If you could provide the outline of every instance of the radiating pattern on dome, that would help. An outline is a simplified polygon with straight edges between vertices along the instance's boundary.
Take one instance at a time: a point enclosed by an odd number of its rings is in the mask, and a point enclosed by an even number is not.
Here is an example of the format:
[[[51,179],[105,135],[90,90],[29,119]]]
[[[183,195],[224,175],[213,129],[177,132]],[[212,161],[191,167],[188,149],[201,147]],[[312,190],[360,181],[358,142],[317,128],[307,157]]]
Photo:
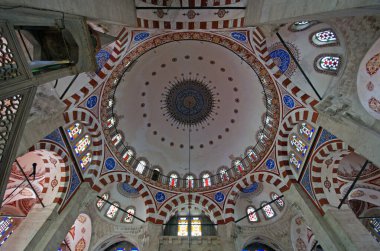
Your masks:
[[[215,104],[217,103],[212,89],[208,85],[197,79],[182,79],[165,90],[164,97],[164,116],[166,116],[177,125],[186,126],[196,126],[206,124],[208,120],[214,115]]]

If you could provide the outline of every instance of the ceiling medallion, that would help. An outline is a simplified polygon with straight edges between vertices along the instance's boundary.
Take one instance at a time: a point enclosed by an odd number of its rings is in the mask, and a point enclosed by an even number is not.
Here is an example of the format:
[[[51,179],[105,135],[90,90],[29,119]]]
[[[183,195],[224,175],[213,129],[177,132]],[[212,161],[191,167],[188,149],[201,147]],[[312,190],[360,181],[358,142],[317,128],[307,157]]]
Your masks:
[[[163,102],[163,107],[164,115],[172,121],[170,122],[178,126],[189,126],[194,127],[208,125],[208,121],[215,115],[214,110],[218,101],[215,98],[212,88],[201,80],[187,78],[183,78],[165,89]]]

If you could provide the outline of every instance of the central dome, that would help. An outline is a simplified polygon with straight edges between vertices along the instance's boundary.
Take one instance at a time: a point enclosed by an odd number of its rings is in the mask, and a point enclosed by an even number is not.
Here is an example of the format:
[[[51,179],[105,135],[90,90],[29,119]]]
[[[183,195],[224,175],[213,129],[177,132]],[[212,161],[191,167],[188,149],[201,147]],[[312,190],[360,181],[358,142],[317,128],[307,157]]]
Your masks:
[[[207,124],[207,120],[211,118],[215,107],[216,100],[211,88],[201,81],[196,79],[183,79],[168,87],[163,95],[166,98],[163,100],[164,106],[164,116],[168,116],[175,125],[190,126],[196,126],[204,124]]]
[[[192,32],[192,33],[183,32],[161,35],[138,45],[127,55],[107,83],[103,97],[103,129],[107,124],[107,118],[116,118],[116,125],[105,131],[109,144],[114,145],[115,156],[130,169],[138,168],[141,175],[146,175],[150,181],[153,170],[160,170],[161,175],[170,175],[173,171],[181,178],[190,173],[196,178],[201,177],[206,170],[211,175],[217,175],[219,171],[232,168],[238,172],[249,171],[267,154],[267,150],[272,144],[275,133],[278,114],[277,110],[268,113],[267,109],[278,109],[278,98],[273,81],[265,68],[253,53],[230,39],[213,34]],[[133,152],[134,162],[127,162],[126,153]],[[141,159],[150,171],[141,171]],[[116,143],[116,135],[121,135],[122,143]],[[163,177],[162,182],[167,185],[168,180]],[[229,175],[240,175],[232,170]],[[236,167],[238,162],[245,166]]]

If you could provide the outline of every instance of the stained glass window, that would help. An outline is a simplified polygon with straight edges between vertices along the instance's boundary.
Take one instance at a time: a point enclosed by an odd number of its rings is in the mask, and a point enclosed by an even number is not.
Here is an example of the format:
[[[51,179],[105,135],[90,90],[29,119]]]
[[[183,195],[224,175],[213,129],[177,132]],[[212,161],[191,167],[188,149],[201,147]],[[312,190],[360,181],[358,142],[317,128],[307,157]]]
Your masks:
[[[144,160],[140,160],[137,165],[136,170],[138,172],[141,174],[143,174],[144,171],[146,166],[146,162]]]
[[[114,126],[115,122],[115,119],[116,118],[112,117],[108,119],[107,122],[107,127],[110,128]]]
[[[115,146],[119,144],[121,142],[122,138],[121,134],[117,134],[112,137],[112,142]]]
[[[285,203],[284,202],[281,198],[279,199],[276,198],[280,197],[275,193],[271,193],[271,198],[272,200],[276,200],[276,202],[275,202],[280,208],[284,207]]]
[[[289,162],[292,166],[298,170],[302,165],[302,160],[292,151],[290,151],[289,156]]]
[[[272,208],[271,205],[267,204],[269,205],[264,205],[268,203],[264,202],[262,204],[265,217],[268,219],[269,219],[275,216],[275,213]]]
[[[127,163],[129,163],[131,160],[133,156],[134,155],[132,150],[130,149],[128,149],[123,155],[123,160]]]
[[[113,205],[111,205],[108,209],[106,213],[106,216],[111,219],[114,219],[116,216],[118,212],[119,203],[115,202],[114,201]]]
[[[219,174],[222,181],[227,181],[229,178],[229,176],[226,168],[222,168],[219,170]]]
[[[179,217],[178,224],[178,236],[188,236],[188,222],[187,218],[183,217],[181,217],[180,219]]]
[[[318,45],[325,45],[333,43],[336,43],[337,40],[336,35],[331,29],[327,29],[327,30],[320,31],[315,33],[312,37],[312,40],[313,44]]]
[[[300,135],[301,135],[306,139],[309,141],[311,140],[315,132],[315,131],[314,127],[313,127],[307,123],[304,122],[299,125],[299,131]]]
[[[202,179],[203,187],[206,187],[211,186],[211,181],[210,174],[208,173],[206,173],[202,175]]]
[[[191,236],[202,236],[201,225],[201,220],[197,217],[193,217],[191,221]]]
[[[75,144],[74,149],[77,156],[80,156],[83,152],[87,150],[91,143],[91,137],[88,135],[86,135],[82,138]]]
[[[67,132],[71,141],[73,141],[77,138],[79,137],[83,130],[82,125],[80,123],[76,123],[74,124],[67,129]]]
[[[339,57],[331,56],[324,56],[319,59],[319,65],[321,69],[326,70],[333,71],[337,71],[339,66],[340,60],[340,58]]]
[[[255,213],[255,208],[251,206],[250,205],[247,209],[248,218],[249,222],[258,222],[258,217],[256,211]]]
[[[173,172],[170,176],[169,181],[169,186],[173,187],[177,187],[178,175],[174,173]]]
[[[92,154],[89,152],[87,153],[82,157],[80,161],[80,165],[83,170],[85,170],[87,167],[91,162],[92,158]]]
[[[380,235],[380,219],[376,218],[372,218],[369,222],[375,233],[378,233],[376,234]]]
[[[249,149],[247,152],[247,155],[251,162],[256,162],[258,158],[257,154],[255,153],[253,149]]]
[[[194,186],[194,177],[193,175],[190,175],[186,176],[186,187],[189,188],[193,188]]]
[[[127,214],[126,212],[124,219],[123,217],[123,222],[126,223],[132,223],[134,218],[135,217],[133,217],[135,213],[135,209],[131,207],[127,208],[126,210]]]
[[[111,99],[109,99],[107,103],[107,108],[111,108],[113,105],[113,100]]]
[[[306,152],[308,148],[307,144],[296,135],[292,134],[290,138],[290,143],[293,149],[295,150],[303,156],[305,156]]]
[[[102,195],[101,198],[103,199],[98,199],[97,203],[96,204],[97,208],[100,210],[102,209],[106,202],[104,201],[109,199],[109,194],[106,193]]]
[[[12,228],[13,224],[13,219],[10,217],[1,217],[0,226],[0,247],[5,243],[13,232]]]
[[[239,160],[235,160],[234,162],[234,166],[236,170],[238,173],[242,173],[244,171],[244,167],[241,161]]]
[[[308,28],[317,23],[316,21],[310,21],[304,20],[302,21],[298,21],[293,23],[289,26],[289,30],[295,32],[304,30]]]

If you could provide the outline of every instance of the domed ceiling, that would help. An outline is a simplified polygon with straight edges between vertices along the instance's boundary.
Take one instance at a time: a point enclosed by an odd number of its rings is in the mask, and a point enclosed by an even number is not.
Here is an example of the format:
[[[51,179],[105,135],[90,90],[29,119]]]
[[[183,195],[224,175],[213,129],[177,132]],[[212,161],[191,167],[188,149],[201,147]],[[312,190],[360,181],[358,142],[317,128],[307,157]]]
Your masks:
[[[132,53],[136,59],[128,58],[131,62],[124,61],[124,69],[119,71],[115,80],[109,81],[107,90],[111,90],[113,107],[105,116],[113,116],[116,120],[116,129],[123,137],[123,147],[117,147],[119,151],[131,147],[136,153],[136,158],[142,157],[149,162],[149,166],[159,166],[165,175],[175,170],[181,177],[189,172],[189,157],[190,159],[190,172],[198,178],[203,171],[209,171],[215,175],[221,166],[230,168],[232,161],[244,157],[248,148],[253,150],[257,143],[258,133],[262,130],[267,110],[262,80],[267,86],[269,76],[262,65],[253,67],[253,62],[261,64],[251,53],[248,64],[242,57],[231,50],[217,43],[193,39],[186,38],[157,44],[151,48],[138,47]],[[260,71],[264,75],[259,77],[255,71]],[[103,102],[108,100],[104,97]]]

